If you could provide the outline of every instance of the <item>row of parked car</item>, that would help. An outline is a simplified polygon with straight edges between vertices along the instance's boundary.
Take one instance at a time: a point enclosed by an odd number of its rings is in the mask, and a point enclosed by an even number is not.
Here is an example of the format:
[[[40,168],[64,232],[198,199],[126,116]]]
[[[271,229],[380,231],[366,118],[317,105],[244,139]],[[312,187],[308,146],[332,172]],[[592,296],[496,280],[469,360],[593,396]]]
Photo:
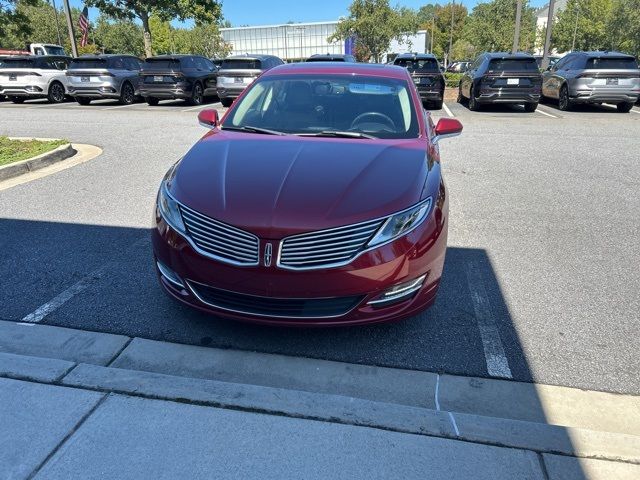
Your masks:
[[[60,103],[70,96],[83,105],[88,105],[92,100],[105,98],[118,99],[121,104],[130,104],[142,97],[151,106],[164,99],[183,99],[193,105],[200,105],[206,97],[218,96],[223,106],[229,107],[234,99],[263,72],[284,63],[279,57],[268,55],[238,55],[216,61],[197,55],[159,55],[142,61],[134,55],[83,55],[77,58],[55,55],[33,56],[14,56],[0,59],[0,97],[5,96],[15,103],[22,103],[28,98],[46,97],[51,102]],[[607,52],[573,52],[554,63],[541,74],[536,57],[526,54],[484,53],[468,65],[460,66],[465,70],[458,87],[458,101],[466,103],[471,110],[478,110],[487,104],[523,104],[526,111],[535,111],[539,102],[549,99],[557,100],[560,110],[568,110],[576,103],[614,103],[621,112],[629,112],[640,95],[640,72],[636,59],[630,55]],[[446,81],[440,65],[435,55],[408,53],[396,56],[392,64],[408,69],[423,102],[436,109],[442,108]],[[351,55],[313,55],[307,61],[356,62]]]

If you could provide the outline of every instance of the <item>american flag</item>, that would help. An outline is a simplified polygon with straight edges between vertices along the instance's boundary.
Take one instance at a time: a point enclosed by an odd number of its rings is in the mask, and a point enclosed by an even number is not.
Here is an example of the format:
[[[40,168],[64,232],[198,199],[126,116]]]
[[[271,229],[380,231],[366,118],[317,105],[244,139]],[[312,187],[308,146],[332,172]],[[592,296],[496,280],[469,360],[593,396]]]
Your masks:
[[[89,23],[88,14],[88,7],[85,6],[81,13],[79,17],[78,24],[79,27],[82,32],[81,46],[86,46],[88,42]]]

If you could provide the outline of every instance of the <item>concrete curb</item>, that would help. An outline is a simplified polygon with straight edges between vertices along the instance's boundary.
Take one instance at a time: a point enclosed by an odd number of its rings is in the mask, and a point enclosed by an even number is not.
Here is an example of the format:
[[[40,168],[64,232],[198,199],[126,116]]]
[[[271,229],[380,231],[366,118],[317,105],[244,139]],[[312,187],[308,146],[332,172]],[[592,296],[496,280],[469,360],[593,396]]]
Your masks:
[[[110,334],[82,331],[59,327],[0,321],[0,363],[0,376],[95,391],[300,418],[466,441],[481,444],[529,450],[539,453],[640,464],[640,433],[636,420],[640,397],[500,380],[459,377],[260,353],[236,351],[167,343]]]
[[[58,162],[68,159],[77,153],[70,143],[58,147],[54,150],[28,159],[2,166],[0,166],[0,181],[5,180],[46,167]]]

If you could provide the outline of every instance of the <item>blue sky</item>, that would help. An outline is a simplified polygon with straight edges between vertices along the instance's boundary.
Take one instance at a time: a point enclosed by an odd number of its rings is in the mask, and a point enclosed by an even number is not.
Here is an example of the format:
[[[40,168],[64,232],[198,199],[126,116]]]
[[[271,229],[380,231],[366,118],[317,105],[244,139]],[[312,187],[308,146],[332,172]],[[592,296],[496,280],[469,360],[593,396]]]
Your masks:
[[[318,2],[305,0],[225,0],[223,4],[223,16],[235,26],[242,25],[257,25],[285,23],[289,21],[300,22],[305,22],[335,20],[339,17],[347,14],[350,0],[322,0]],[[413,8],[417,8],[431,2],[423,0],[391,0],[392,5],[399,5]],[[463,0],[462,3],[470,9],[483,0]],[[530,0],[530,4],[537,7],[547,3],[546,0]],[[81,0],[70,0],[71,5],[82,8],[83,4]],[[97,10],[90,9],[90,19],[95,19],[98,14]],[[438,0],[440,4],[448,3],[449,0]]]

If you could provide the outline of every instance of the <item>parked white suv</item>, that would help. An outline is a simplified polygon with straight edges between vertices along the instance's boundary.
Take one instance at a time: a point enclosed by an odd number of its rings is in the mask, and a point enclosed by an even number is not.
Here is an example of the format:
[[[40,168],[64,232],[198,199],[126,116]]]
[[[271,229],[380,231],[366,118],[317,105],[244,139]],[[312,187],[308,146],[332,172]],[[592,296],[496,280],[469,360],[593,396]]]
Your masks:
[[[39,98],[46,97],[51,103],[59,103],[64,101],[68,91],[68,81],[66,75],[66,70],[72,58],[65,56],[44,55],[46,56],[17,56],[5,58],[0,65],[0,96],[4,95],[15,103],[21,103],[30,98]]]

